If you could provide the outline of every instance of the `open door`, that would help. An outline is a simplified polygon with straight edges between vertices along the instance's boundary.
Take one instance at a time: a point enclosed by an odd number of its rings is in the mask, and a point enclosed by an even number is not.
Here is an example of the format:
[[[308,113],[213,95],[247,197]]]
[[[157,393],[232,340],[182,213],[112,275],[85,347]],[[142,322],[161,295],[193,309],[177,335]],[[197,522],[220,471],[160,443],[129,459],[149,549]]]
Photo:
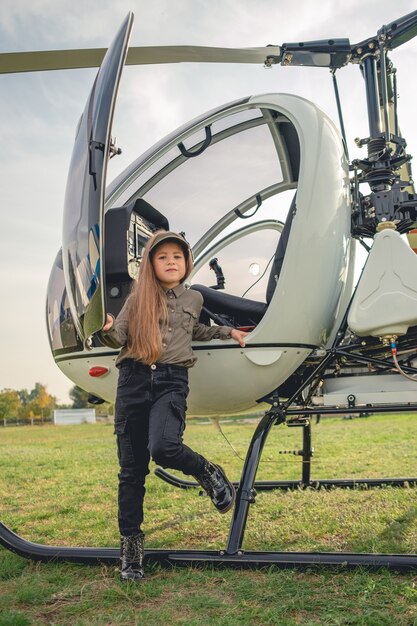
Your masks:
[[[107,164],[112,148],[110,135],[113,115],[118,87],[128,48],[128,44],[133,23],[133,14],[129,13],[104,57],[76,131],[76,136],[67,183],[64,210],[63,235],[63,261],[65,280],[69,304],[75,327],[80,338],[88,348],[90,336],[102,328],[105,319],[103,250],[104,240],[104,204]]]

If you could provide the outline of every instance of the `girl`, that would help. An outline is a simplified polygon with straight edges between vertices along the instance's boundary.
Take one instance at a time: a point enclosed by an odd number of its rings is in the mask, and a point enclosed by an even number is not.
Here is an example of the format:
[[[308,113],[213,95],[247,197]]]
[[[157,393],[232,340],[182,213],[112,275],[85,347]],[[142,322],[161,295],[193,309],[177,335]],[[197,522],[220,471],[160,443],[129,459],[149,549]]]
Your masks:
[[[186,289],[183,284],[192,270],[192,256],[188,244],[181,235],[168,231],[158,231],[146,244],[137,282],[116,320],[108,314],[103,330],[114,345],[122,348],[115,364],[120,368],[115,409],[115,429],[120,467],[118,491],[118,520],[121,539],[121,580],[134,580],[143,578],[143,503],[145,492],[145,478],[149,471],[150,458],[163,467],[179,470],[194,477],[207,493],[221,514],[233,507],[236,491],[221,467],[212,463],[183,444],[182,437],[185,426],[186,400],[188,393],[188,370],[196,361],[191,345],[192,340],[207,341],[214,338],[234,338],[243,348],[246,333],[233,328],[222,326],[206,326],[198,322],[203,300],[199,292]]]

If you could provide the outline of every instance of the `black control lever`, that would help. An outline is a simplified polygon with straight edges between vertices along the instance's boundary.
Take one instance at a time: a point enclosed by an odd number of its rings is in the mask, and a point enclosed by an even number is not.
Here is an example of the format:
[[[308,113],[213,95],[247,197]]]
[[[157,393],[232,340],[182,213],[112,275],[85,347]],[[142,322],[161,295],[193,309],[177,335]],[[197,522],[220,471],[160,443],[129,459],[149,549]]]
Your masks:
[[[209,261],[210,270],[211,269],[215,272],[217,281],[217,285],[211,286],[212,289],[221,290],[219,289],[224,289],[225,283],[225,279],[221,268],[218,263],[218,258],[214,258]]]

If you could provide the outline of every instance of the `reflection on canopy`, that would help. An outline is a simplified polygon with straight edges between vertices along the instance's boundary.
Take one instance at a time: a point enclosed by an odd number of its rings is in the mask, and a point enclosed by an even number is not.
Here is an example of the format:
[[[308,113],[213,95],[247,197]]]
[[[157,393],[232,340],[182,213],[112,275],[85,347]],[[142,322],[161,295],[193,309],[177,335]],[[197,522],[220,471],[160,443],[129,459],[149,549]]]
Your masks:
[[[66,352],[76,351],[82,347],[77,337],[69,305],[65,283],[62,261],[62,249],[57,254],[51,273],[48,285],[47,294],[47,325],[48,335],[52,352],[56,357],[61,351]]]
[[[148,191],[144,196],[145,200],[160,210],[168,217],[171,229],[178,231],[184,230],[192,246],[219,220],[232,209],[248,198],[256,195],[259,191],[282,181],[282,174],[276,150],[268,127],[264,124],[230,136],[209,147],[201,156],[184,161]]]

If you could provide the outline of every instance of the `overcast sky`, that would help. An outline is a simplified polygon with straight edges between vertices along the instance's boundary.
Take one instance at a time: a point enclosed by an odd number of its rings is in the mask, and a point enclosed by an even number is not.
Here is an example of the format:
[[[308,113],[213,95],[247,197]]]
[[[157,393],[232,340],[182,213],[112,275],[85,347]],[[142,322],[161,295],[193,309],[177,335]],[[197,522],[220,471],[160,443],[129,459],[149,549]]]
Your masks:
[[[66,179],[76,125],[97,71],[86,69],[0,76],[0,113],[1,135],[0,164],[0,280],[1,300],[0,315],[1,341],[0,388],[32,388],[37,381],[47,385],[48,391],[64,402],[72,384],[58,369],[50,354],[45,321],[46,288],[52,263],[61,244],[62,212]],[[130,45],[163,45],[186,44],[228,47],[249,47],[295,41],[348,37],[353,44],[375,34],[380,27],[417,8],[405,0],[349,0],[291,1],[275,0],[153,0],[2,0],[0,42],[1,52],[91,47],[107,47],[129,10],[136,16]],[[207,110],[243,96],[274,92],[292,92],[313,100],[337,122],[330,73],[324,69],[223,65],[182,64],[124,68],[112,133],[124,153],[110,162],[108,181],[154,143],[181,124]],[[398,71],[400,124],[411,154],[417,148],[415,133],[417,38],[392,53],[391,57]],[[350,153],[355,156],[354,138],[368,135],[363,85],[357,66],[349,66],[338,73]]]

